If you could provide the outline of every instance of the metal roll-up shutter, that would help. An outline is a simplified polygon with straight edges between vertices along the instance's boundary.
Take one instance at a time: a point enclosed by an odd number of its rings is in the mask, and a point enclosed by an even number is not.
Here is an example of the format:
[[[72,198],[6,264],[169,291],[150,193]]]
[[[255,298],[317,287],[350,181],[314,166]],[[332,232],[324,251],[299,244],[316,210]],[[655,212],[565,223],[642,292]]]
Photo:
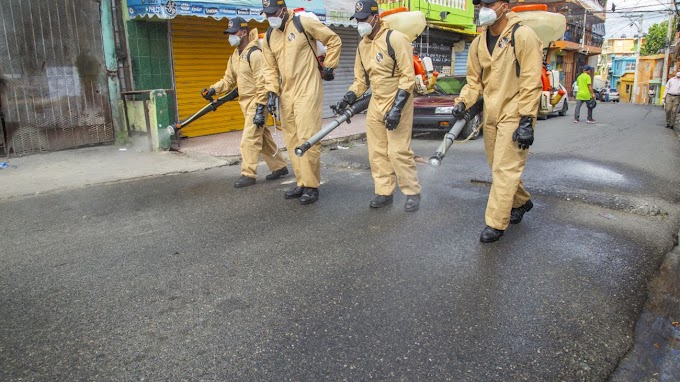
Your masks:
[[[323,117],[328,118],[333,116],[330,106],[340,101],[354,81],[354,66],[358,42],[358,36],[356,28],[350,27],[337,27],[331,26],[330,28],[341,38],[342,42],[341,54],[338,68],[335,71],[335,79],[332,81],[324,81]]]
[[[179,16],[171,20],[173,61],[178,112],[180,121],[185,119],[206,105],[206,101],[201,97],[200,92],[202,88],[212,85],[224,76],[228,60],[235,49],[228,44],[228,37],[223,32],[228,26],[228,19],[215,20],[211,18],[187,17]],[[244,118],[238,102],[229,102],[221,106],[217,111],[205,115],[182,130],[183,135],[191,137],[220,133],[242,129],[244,124]],[[252,21],[248,24],[251,28],[256,27],[260,33],[266,31],[267,25]]]
[[[455,53],[454,75],[466,75],[467,71],[467,62],[470,44],[468,41],[465,45],[464,50]]]

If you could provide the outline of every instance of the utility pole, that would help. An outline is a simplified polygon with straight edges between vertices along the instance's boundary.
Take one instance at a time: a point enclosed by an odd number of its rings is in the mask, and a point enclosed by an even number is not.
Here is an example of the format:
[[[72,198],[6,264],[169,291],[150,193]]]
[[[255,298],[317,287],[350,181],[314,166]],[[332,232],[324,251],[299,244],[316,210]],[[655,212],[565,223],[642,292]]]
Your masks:
[[[663,69],[662,76],[662,81],[657,94],[657,98],[663,95],[661,90],[665,87],[667,80],[668,69],[670,48],[672,36],[671,35],[672,29],[672,25],[674,20],[673,13],[669,13],[668,28],[667,35],[665,41],[665,53]],[[669,3],[673,1],[670,0]]]
[[[631,97],[629,101],[630,103],[634,103],[635,97],[638,93],[637,85],[638,79],[639,60],[640,54],[642,34],[642,24],[643,20],[642,16],[638,16],[639,18],[638,23],[631,21],[631,25],[632,24],[636,25],[638,29],[637,41],[638,40],[636,51],[636,60],[635,67],[633,88],[631,93]]]
[[[585,10],[584,15],[583,23],[583,27],[581,43],[581,49],[582,51],[585,50],[586,31],[587,17],[587,10]]]

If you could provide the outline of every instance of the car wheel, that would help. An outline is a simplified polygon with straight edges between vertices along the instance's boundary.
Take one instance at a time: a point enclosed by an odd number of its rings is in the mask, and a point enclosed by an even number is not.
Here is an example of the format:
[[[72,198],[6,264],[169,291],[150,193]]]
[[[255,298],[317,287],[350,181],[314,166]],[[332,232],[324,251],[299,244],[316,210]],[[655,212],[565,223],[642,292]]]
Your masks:
[[[546,120],[548,119],[548,115],[544,115],[538,114],[537,116],[537,120]]]
[[[481,126],[483,120],[481,115],[478,114],[464,126],[461,132],[457,138],[463,140],[469,137],[478,126]],[[482,129],[480,128],[474,135],[470,137],[470,140],[474,140],[478,138],[481,133]]]
[[[562,108],[558,113],[559,116],[566,116],[566,115],[568,111],[568,102],[565,100]]]

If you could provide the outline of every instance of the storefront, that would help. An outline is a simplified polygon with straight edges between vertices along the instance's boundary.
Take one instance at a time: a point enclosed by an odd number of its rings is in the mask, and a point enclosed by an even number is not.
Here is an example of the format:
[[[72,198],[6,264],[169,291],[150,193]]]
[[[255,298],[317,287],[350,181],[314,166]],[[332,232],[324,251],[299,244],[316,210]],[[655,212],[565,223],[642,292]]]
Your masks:
[[[171,35],[172,59],[178,114],[182,120],[203,107],[207,103],[201,95],[201,89],[209,87],[223,77],[229,57],[233,54],[235,48],[228,44],[227,37],[223,32],[228,26],[228,19],[217,20],[206,18],[200,18],[188,16],[180,16],[171,20],[170,25]],[[220,133],[243,129],[244,119],[238,102],[230,102],[225,104],[217,111],[206,115],[182,130],[183,135],[190,137]],[[264,31],[269,26],[250,20],[249,27]]]
[[[239,16],[249,21],[249,26],[264,33],[269,26],[260,13],[262,7],[260,0],[242,0],[227,4],[222,0],[182,1],[150,0],[127,0],[128,29],[133,29],[128,37],[134,40],[131,44],[131,64],[136,90],[159,88],[174,89],[178,119],[185,119],[206,104],[200,93],[202,88],[207,87],[222,78],[229,58],[234,48],[229,45],[223,31],[227,28],[228,18]],[[324,81],[323,117],[332,117],[330,106],[338,102],[348,90],[354,79],[353,70],[359,38],[356,29],[356,22],[348,20],[354,12],[355,0],[287,0],[288,9],[293,9],[301,7],[314,14],[340,36],[343,43],[339,65],[335,72],[335,81]],[[465,35],[442,27],[429,27],[414,44],[418,55],[431,57],[436,70],[445,75],[455,74],[464,75],[469,43],[464,42]],[[191,137],[226,132],[241,129],[244,122],[239,106],[235,101],[222,106],[218,112],[208,114],[182,130],[184,135]],[[168,35],[165,42],[159,38],[164,35]],[[163,50],[162,43],[168,45]]]
[[[249,28],[257,28],[260,33],[264,33],[269,26],[260,13],[262,6],[260,0],[244,0],[227,4],[221,0],[181,1],[151,0],[127,0],[128,17],[143,21],[132,24],[139,27],[148,25],[163,24],[167,29],[166,51],[170,58],[166,65],[172,76],[170,83],[154,81],[134,81],[137,87],[147,88],[160,87],[174,87],[178,119],[183,120],[207,104],[200,94],[203,87],[208,87],[223,77],[229,58],[235,49],[228,44],[228,38],[223,32],[228,27],[228,19],[239,16],[249,20]],[[183,135],[191,137],[221,133],[243,129],[244,119],[237,101],[224,104],[216,113],[209,113],[182,130]],[[153,44],[160,44],[155,39],[148,47],[148,52],[136,52],[141,59],[132,58],[132,69],[140,79],[153,78],[153,73],[165,69],[154,67],[155,57],[150,59],[151,64],[146,66],[144,59],[154,54]],[[323,22],[325,13],[322,1],[287,0],[290,9],[301,7],[316,14]],[[336,77],[336,81],[326,83],[338,89],[346,84],[344,92],[349,86],[341,75]]]
[[[442,76],[465,76],[467,72],[467,62],[470,43],[477,34],[462,30],[458,30],[438,24],[431,24],[415,42],[415,52],[421,57],[429,57],[432,59],[434,68]]]

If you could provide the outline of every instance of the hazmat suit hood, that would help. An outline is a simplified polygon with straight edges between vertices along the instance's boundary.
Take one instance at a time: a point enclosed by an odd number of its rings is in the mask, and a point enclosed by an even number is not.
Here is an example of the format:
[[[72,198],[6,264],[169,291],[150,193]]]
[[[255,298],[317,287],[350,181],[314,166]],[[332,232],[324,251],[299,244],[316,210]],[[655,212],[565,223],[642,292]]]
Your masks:
[[[257,28],[252,28],[248,34],[250,42],[246,48],[246,52],[251,47],[257,45],[258,47],[260,46],[259,41],[259,33]]]

